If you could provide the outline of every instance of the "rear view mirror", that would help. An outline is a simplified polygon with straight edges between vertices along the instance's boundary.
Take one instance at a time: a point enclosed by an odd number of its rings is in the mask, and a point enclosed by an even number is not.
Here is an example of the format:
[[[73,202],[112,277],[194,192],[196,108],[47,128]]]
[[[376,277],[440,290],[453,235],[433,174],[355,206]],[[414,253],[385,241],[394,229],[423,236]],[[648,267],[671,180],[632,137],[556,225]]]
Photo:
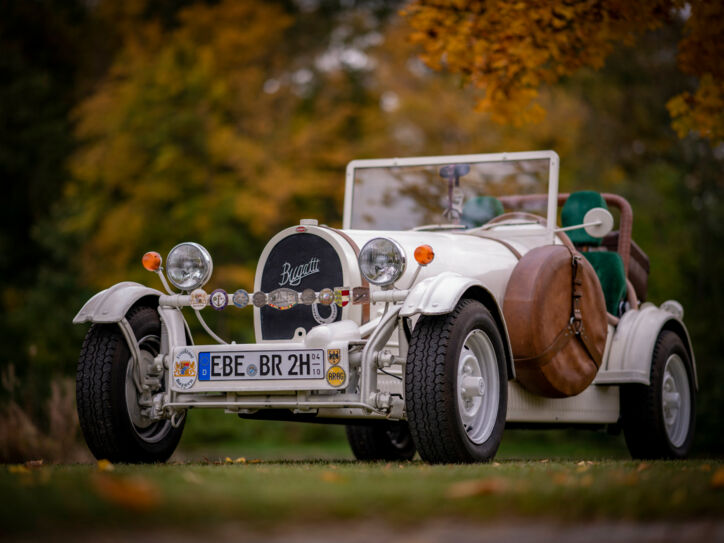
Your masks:
[[[614,221],[612,215],[607,209],[600,207],[595,207],[586,212],[583,220],[584,228],[587,234],[596,238],[603,238],[612,230]]]

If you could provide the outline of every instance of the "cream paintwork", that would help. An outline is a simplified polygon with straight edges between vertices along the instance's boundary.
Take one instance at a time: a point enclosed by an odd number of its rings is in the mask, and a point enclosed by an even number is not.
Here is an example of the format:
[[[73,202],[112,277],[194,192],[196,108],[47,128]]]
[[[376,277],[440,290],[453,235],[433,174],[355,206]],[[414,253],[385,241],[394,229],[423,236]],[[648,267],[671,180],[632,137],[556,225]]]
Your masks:
[[[543,423],[600,424],[608,424],[617,422],[619,415],[619,387],[613,386],[608,387],[590,386],[578,395],[566,398],[546,398],[532,394],[524,389],[515,381],[510,381],[508,388],[508,406],[506,418],[506,422]]]
[[[121,282],[99,292],[89,299],[74,318],[72,323],[79,324],[87,322],[104,323],[116,323],[121,321],[134,303],[146,296],[152,296],[156,297],[163,294],[159,291],[134,282]]]
[[[695,385],[698,389],[698,381],[694,354],[688,332],[678,315],[646,302],[637,310],[630,310],[624,313],[613,336],[607,357],[595,381],[597,385],[612,384],[637,383],[649,385],[652,358],[656,341],[662,329],[671,327],[674,331],[681,335],[691,360]],[[661,305],[667,308],[667,303]]]

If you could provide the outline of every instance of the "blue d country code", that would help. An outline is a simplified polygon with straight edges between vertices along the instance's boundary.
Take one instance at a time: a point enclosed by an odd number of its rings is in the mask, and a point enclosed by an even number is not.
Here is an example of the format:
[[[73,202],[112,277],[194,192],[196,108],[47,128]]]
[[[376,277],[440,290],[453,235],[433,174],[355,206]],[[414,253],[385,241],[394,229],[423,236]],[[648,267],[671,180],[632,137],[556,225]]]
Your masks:
[[[324,350],[271,351],[223,352],[199,352],[199,381],[228,380],[277,379],[320,379],[324,377]]]

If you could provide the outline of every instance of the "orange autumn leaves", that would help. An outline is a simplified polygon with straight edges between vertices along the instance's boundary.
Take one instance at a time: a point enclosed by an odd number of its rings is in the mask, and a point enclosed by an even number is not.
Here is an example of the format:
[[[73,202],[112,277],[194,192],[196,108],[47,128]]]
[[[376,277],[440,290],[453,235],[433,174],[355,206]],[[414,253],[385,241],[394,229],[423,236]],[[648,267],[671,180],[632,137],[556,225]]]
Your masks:
[[[683,72],[699,78],[699,85],[694,93],[684,92],[674,97],[668,102],[667,107],[673,119],[673,127],[681,138],[692,131],[696,131],[713,142],[724,140],[724,2],[692,1],[691,16],[687,19],[684,30],[685,36],[679,44],[678,65]]]
[[[694,95],[682,92],[667,104],[680,137],[694,130],[714,142],[722,138],[724,86],[724,7],[719,3],[704,1],[684,2],[680,0],[648,0],[637,2],[622,0],[590,0],[581,2],[530,0],[511,1],[503,0],[415,0],[404,12],[413,30],[411,41],[423,47],[422,58],[429,66],[461,75],[465,82],[482,91],[477,103],[477,110],[490,114],[492,121],[518,126],[540,121],[546,113],[538,101],[541,86],[552,84],[584,67],[600,68],[617,44],[633,45],[637,36],[658,26],[676,16],[688,17],[685,37],[680,44],[679,64],[682,71],[700,77],[700,87]]]

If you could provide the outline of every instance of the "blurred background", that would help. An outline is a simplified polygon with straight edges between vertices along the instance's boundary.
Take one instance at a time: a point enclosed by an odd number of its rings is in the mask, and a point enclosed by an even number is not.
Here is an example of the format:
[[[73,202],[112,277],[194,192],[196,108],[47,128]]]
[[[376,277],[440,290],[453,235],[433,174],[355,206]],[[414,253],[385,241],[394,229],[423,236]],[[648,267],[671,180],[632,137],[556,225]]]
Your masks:
[[[150,249],[164,254],[179,241],[194,240],[210,249],[215,273],[208,288],[251,289],[260,250],[274,233],[306,216],[340,227],[345,165],[351,159],[552,149],[561,156],[561,190],[591,189],[623,194],[634,206],[634,238],[652,260],[648,299],[657,304],[671,298],[681,301],[695,350],[700,386],[695,456],[712,456],[724,453],[724,336],[723,332],[724,143],[671,122],[681,92],[695,92],[701,78],[681,70],[676,55],[691,15],[689,4],[681,2],[656,24],[642,23],[634,38],[601,48],[600,57],[543,81],[532,118],[502,118],[456,70],[433,70],[419,58],[436,33],[427,29],[424,10],[401,16],[402,2],[350,0],[203,1],[179,0],[0,0],[0,178],[3,188],[0,240],[0,461],[89,461],[77,426],[74,378],[78,352],[87,327],[71,325],[73,316],[93,293],[125,279],[159,287],[156,278],[142,269],[139,258]],[[321,456],[350,457],[341,427],[243,421],[220,412],[192,412],[177,459],[196,459],[214,455]],[[524,433],[506,432],[500,454],[512,457],[584,455],[627,457],[621,437],[581,432]],[[252,341],[251,311],[227,311],[207,316],[222,337]],[[723,38],[721,26],[710,30],[710,39]]]

